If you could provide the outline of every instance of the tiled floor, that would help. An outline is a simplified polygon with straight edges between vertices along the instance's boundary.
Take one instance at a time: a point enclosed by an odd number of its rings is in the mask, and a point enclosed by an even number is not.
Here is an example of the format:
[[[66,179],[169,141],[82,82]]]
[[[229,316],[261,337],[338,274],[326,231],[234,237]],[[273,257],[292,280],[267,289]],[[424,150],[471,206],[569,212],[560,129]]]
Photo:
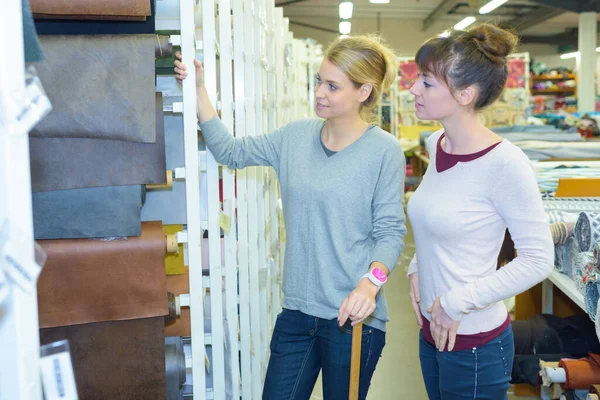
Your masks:
[[[408,294],[408,281],[405,275],[410,261],[415,251],[412,233],[409,226],[409,231],[406,237],[406,243],[404,252],[394,272],[385,286],[387,302],[390,312],[390,319],[386,341],[386,345],[374,375],[369,393],[368,400],[427,400],[420,370],[418,354],[418,329]],[[323,400],[320,379],[316,385],[312,400]],[[527,400],[532,398],[514,397],[509,392],[509,400]]]

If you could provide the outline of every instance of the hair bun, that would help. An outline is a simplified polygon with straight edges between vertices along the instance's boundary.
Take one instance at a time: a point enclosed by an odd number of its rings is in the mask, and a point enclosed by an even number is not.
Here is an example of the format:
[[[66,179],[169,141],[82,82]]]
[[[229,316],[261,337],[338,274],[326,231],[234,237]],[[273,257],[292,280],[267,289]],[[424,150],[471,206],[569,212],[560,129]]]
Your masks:
[[[495,63],[501,64],[505,63],[506,57],[513,52],[518,42],[518,37],[512,32],[495,25],[486,23],[482,23],[470,28],[468,31],[472,36],[479,50],[484,53],[485,56]]]

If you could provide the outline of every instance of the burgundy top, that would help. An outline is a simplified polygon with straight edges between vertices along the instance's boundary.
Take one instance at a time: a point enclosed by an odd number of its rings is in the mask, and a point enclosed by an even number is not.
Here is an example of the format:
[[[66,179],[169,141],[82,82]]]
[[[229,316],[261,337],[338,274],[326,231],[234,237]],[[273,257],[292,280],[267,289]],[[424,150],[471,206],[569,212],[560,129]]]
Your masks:
[[[509,316],[507,312],[507,317],[504,323],[493,330],[476,334],[463,335],[459,334],[456,337],[455,345],[452,351],[458,351],[470,349],[484,345],[490,342],[501,334],[510,326],[511,322],[510,314]],[[422,330],[424,339],[431,344],[435,346],[435,342],[431,334],[430,327],[430,321],[422,316],[423,323]],[[447,344],[444,350],[447,351]]]
[[[500,142],[494,144],[478,152],[470,154],[462,154],[458,155],[445,152],[441,145],[441,141],[445,136],[444,132],[440,137],[437,143],[436,160],[436,169],[439,174],[453,167],[459,162],[465,162],[472,161],[483,156],[495,148]],[[510,316],[507,313],[507,317],[504,323],[498,327],[490,331],[467,335],[457,335],[453,351],[457,351],[469,349],[487,344],[492,340],[497,337],[507,329],[511,322]],[[423,336],[426,341],[434,345],[435,343],[430,331],[430,321],[423,317]]]
[[[438,173],[443,172],[453,167],[459,162],[464,162],[471,161],[483,156],[489,152],[502,142],[495,143],[487,148],[475,153],[469,154],[461,154],[459,155],[455,154],[451,154],[444,151],[441,145],[441,141],[445,136],[444,132],[440,137],[437,143],[436,162],[436,169]]]

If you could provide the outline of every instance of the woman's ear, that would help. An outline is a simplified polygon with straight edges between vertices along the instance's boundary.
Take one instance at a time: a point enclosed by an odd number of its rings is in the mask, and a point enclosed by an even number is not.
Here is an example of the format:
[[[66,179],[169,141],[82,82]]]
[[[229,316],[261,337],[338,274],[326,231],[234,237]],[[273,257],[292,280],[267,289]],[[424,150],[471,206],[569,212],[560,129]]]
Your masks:
[[[363,84],[360,88],[360,90],[358,100],[361,103],[365,102],[368,99],[372,92],[373,88],[372,84]]]
[[[471,105],[475,101],[477,94],[477,89],[472,85],[464,89],[456,91],[455,98],[460,105],[464,107]]]

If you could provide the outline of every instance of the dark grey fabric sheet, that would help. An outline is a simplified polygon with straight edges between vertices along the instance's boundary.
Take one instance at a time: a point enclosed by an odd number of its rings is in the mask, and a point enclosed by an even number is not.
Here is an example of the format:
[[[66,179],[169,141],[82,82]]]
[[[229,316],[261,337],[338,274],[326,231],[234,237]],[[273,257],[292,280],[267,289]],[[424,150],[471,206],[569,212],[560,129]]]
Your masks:
[[[115,140],[82,139],[72,138],[30,138],[30,157],[33,191],[37,192],[106,186],[138,185],[143,184],[160,184],[166,182],[165,148],[162,103],[161,93],[156,93],[153,107],[156,131],[156,143],[140,143]]]
[[[141,185],[135,186],[122,186],[79,189],[33,193],[32,198],[34,233],[35,239],[57,239],[140,236],[141,232],[141,210],[145,193],[145,187]]]
[[[156,35],[106,35],[102,36],[41,36],[40,40],[47,59],[37,67],[38,74],[54,109],[31,132],[32,137],[60,137],[122,140],[149,143],[155,143],[154,95],[155,89],[154,55],[156,39]]]

